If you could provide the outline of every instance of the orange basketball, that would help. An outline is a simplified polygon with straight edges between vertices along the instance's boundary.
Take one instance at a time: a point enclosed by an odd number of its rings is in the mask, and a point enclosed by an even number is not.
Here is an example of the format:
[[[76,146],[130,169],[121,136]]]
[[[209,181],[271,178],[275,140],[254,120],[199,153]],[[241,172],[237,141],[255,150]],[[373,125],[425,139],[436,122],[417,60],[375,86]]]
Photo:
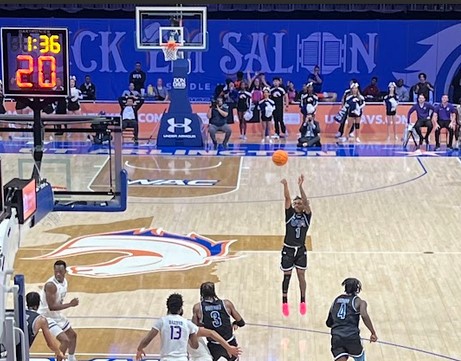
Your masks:
[[[286,151],[282,150],[278,150],[273,153],[272,158],[273,163],[278,166],[282,166],[286,164],[288,160],[288,154]]]

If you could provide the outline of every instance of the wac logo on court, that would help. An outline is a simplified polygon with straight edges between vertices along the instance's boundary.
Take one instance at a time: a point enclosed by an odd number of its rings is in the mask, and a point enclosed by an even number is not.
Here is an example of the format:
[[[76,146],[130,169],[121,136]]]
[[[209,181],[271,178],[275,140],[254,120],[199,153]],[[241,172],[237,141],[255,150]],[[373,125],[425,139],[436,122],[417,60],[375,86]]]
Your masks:
[[[70,240],[51,253],[41,256],[29,258],[35,260],[52,260],[76,256],[107,253],[120,255],[108,261],[89,265],[73,265],[69,262],[68,272],[70,275],[96,278],[106,278],[137,275],[158,272],[185,270],[208,265],[213,262],[229,258],[229,246],[236,240],[220,241],[214,241],[195,233],[184,235],[165,232],[161,229],[144,229],[139,229],[89,235]]]

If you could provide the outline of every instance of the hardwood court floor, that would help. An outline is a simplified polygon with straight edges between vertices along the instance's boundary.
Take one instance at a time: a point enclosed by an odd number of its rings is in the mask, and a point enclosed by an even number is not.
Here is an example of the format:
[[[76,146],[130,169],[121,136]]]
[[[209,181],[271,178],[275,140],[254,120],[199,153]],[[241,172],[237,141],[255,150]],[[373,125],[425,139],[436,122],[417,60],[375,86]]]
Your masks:
[[[183,163],[169,176],[173,179],[216,179],[229,188],[219,194],[208,193],[198,186],[178,185],[174,186],[146,185],[142,193],[131,196],[128,210],[123,213],[55,213],[28,233],[16,258],[15,271],[26,275],[27,291],[37,290],[52,273],[52,264],[58,258],[64,258],[70,267],[68,298],[79,297],[80,306],[65,311],[79,335],[78,351],[80,359],[110,355],[117,357],[132,356],[141,337],[156,318],[165,314],[165,298],[172,292],[181,292],[185,300],[185,316],[190,317],[193,304],[199,300],[199,284],[207,279],[216,282],[218,295],[232,300],[248,324],[236,333],[244,352],[241,360],[316,361],[331,359],[326,316],[333,298],[342,291],[340,284],[348,276],[358,277],[363,283],[362,297],[366,299],[381,343],[364,343],[369,360],[461,360],[461,248],[459,240],[461,232],[461,162],[456,158],[291,158],[286,167],[276,168],[268,157],[246,157],[222,162],[211,176],[208,169],[217,160],[188,157],[189,168],[204,168],[186,176]],[[281,177],[287,177],[292,195],[296,195],[296,178],[301,173],[306,175],[305,186],[313,207],[313,220],[310,232],[312,239],[308,275],[308,315],[302,318],[296,309],[299,296],[297,281],[293,276],[290,290],[291,316],[283,319],[281,312],[279,257],[284,231]],[[90,181],[104,176],[100,157],[81,165],[79,156],[61,156],[70,161],[72,183],[87,187]],[[157,157],[127,159],[136,166],[168,164],[173,159]],[[13,173],[18,156],[4,155],[4,180]],[[40,337],[32,351],[39,354],[48,353]],[[152,354],[158,353],[160,345],[156,341],[147,351]],[[187,239],[188,249],[178,236],[191,233]],[[153,175],[157,179],[165,179],[167,174]],[[362,336],[369,337],[369,332],[363,327]],[[211,241],[229,241],[218,245]]]

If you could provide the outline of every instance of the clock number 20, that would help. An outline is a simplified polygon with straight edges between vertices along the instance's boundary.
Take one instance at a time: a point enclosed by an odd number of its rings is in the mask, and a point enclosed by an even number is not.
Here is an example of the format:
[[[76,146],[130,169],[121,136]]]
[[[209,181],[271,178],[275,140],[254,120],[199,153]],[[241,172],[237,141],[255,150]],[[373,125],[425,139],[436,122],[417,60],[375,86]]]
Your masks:
[[[38,84],[40,88],[54,88],[56,85],[56,60],[54,56],[48,56],[42,55],[37,58],[38,78]],[[33,88],[33,83],[29,81],[23,81],[23,76],[30,76],[34,71],[34,58],[29,55],[18,55],[17,60],[20,68],[16,72],[16,84],[21,88]],[[50,77],[49,82],[45,82],[45,75],[44,70],[45,64],[49,64],[50,73]],[[21,65],[27,65],[24,67]]]

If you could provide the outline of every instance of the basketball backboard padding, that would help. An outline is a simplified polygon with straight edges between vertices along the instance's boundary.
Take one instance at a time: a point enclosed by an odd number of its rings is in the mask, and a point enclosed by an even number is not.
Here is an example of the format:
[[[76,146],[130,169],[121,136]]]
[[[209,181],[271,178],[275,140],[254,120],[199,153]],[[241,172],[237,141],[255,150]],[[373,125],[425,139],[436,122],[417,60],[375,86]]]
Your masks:
[[[203,51],[207,50],[208,44],[207,19],[207,7],[194,7],[180,6],[176,7],[160,6],[140,6],[136,8],[136,44],[138,49],[143,50],[161,50],[168,39],[161,39],[160,28],[179,27],[183,27],[183,44],[178,46],[179,50],[188,51]]]

